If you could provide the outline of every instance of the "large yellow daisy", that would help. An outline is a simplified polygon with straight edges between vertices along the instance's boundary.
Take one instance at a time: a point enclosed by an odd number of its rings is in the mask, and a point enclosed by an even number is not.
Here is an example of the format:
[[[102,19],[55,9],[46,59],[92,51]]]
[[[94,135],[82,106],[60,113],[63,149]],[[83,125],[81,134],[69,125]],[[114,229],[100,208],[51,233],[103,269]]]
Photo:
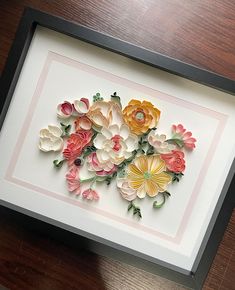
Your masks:
[[[166,190],[167,186],[172,180],[171,176],[165,172],[166,168],[165,162],[160,158],[160,155],[150,155],[152,156],[141,155],[134,160],[128,167],[127,176],[130,187],[136,190],[138,198],[145,198],[146,194],[152,197],[156,196],[159,192],[163,192]]]

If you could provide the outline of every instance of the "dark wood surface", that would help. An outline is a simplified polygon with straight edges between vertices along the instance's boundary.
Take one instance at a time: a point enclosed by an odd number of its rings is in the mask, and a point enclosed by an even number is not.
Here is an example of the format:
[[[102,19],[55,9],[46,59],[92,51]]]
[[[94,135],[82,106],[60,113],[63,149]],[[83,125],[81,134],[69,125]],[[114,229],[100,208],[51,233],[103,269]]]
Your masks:
[[[166,55],[212,71],[235,80],[235,1],[229,0],[205,0],[201,1],[177,0],[116,0],[111,1],[93,0],[63,0],[51,1],[29,0],[7,1],[0,0],[0,73],[2,71],[22,13],[25,6],[29,6],[53,14],[132,43]],[[50,238],[42,232],[32,229],[19,222],[17,216],[4,208],[0,208],[0,285],[10,289],[41,289],[45,290],[64,289],[186,289],[181,286],[167,280],[122,263],[87,252],[79,248],[69,246],[57,239]],[[235,289],[235,212],[234,211],[205,283],[203,290],[230,290]]]

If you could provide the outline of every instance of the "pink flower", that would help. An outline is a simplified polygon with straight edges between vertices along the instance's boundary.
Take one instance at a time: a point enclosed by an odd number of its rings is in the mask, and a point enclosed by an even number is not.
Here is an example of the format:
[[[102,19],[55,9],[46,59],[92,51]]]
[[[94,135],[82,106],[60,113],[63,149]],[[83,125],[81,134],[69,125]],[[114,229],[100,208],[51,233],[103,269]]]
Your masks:
[[[166,154],[162,154],[160,155],[161,159],[165,161],[167,169],[170,171],[177,173],[179,173],[185,170],[185,166],[184,153],[181,151],[174,150],[170,153]]]
[[[102,176],[109,175],[113,173],[117,170],[117,166],[113,164],[113,163],[108,160],[108,161],[104,163],[100,163],[97,157],[97,156],[96,152],[92,152],[88,157],[87,160],[88,170],[97,172],[96,173],[96,175]]]
[[[117,178],[117,186],[119,190],[122,197],[127,200],[130,201],[134,200],[137,196],[137,190],[134,189],[130,187],[129,183],[127,178]]]
[[[57,108],[57,115],[61,118],[69,118],[73,113],[74,109],[73,105],[69,102],[68,101],[64,101],[64,103],[58,105]]]
[[[81,186],[79,176],[79,172],[78,167],[73,166],[70,170],[66,175],[67,185],[68,183],[68,188],[69,192],[73,192],[77,195],[79,195],[81,192]]]
[[[89,200],[98,200],[99,198],[99,197],[98,193],[94,190],[90,188],[88,189],[84,191],[83,191],[82,195],[84,199],[85,198]]]
[[[182,126],[184,125],[180,124],[178,125],[172,125],[172,131],[173,135],[172,139],[181,139],[179,140],[183,141],[183,145],[188,149],[194,149],[195,147],[195,145],[196,139],[192,137],[192,133],[189,131],[186,132],[186,129]]]
[[[93,134],[92,131],[87,131],[83,130],[76,133],[70,135],[69,139],[67,141],[67,147],[63,152],[64,158],[68,160],[70,165],[73,163],[76,158],[80,156],[84,147],[88,145],[90,142]]]

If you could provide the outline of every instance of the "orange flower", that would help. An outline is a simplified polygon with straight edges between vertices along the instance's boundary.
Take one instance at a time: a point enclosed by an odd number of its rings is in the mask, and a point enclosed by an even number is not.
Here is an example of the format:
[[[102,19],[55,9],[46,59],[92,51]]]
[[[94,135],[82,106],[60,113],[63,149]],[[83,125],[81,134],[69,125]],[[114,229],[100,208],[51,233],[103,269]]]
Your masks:
[[[138,135],[142,135],[142,134],[147,132],[149,128],[150,129],[156,127],[160,117],[160,111],[156,108],[154,107],[152,103],[145,101],[142,102],[138,100],[131,100],[128,104],[124,109],[123,112],[123,116],[126,123],[128,125],[132,132]]]

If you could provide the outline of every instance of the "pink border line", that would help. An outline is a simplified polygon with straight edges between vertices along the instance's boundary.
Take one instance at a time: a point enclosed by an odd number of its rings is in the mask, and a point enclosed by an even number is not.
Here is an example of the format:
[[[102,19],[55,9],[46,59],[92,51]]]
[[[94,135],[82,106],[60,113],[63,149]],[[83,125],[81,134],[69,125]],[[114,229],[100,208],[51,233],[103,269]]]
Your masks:
[[[38,81],[37,86],[30,104],[29,109],[18,139],[8,168],[6,174],[5,179],[18,185],[57,199],[80,207],[86,210],[90,210],[105,217],[138,229],[150,234],[155,235],[163,239],[179,244],[182,238],[194,205],[210,163],[217,147],[217,141],[225,127],[227,116],[199,105],[191,103],[163,93],[145,86],[104,71],[53,52],[49,52]],[[52,61],[56,61],[68,65],[97,76],[139,91],[158,98],[184,107],[206,115],[216,119],[219,121],[216,131],[198,177],[192,192],[191,197],[187,205],[176,234],[174,237],[157,231],[153,229],[140,224],[115,215],[106,211],[94,207],[70,198],[66,196],[62,196],[19,179],[13,176],[14,170],[30,125],[39,99],[49,72]]]

